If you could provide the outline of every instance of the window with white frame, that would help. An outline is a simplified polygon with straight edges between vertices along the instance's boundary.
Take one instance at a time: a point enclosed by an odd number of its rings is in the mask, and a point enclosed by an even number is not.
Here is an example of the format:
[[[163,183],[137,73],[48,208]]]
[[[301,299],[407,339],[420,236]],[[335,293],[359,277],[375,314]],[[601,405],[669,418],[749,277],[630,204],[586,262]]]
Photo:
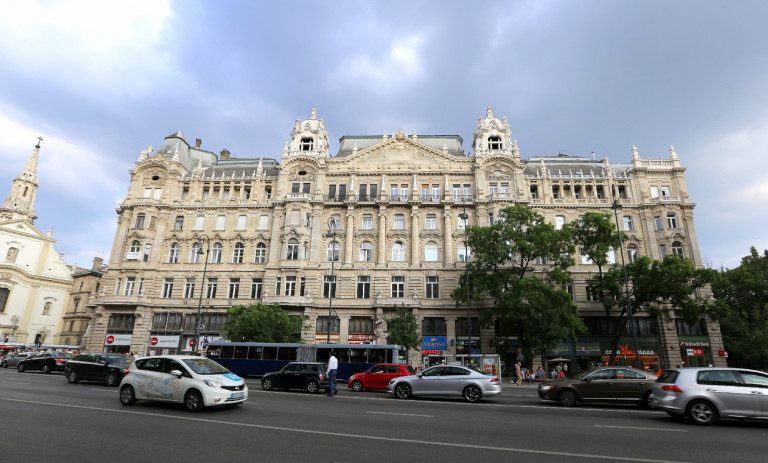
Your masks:
[[[153,198],[160,201],[162,193],[162,189],[160,188],[155,188],[153,192]]]
[[[560,231],[563,227],[565,223],[565,217],[561,215],[557,215],[555,218],[555,229]]]
[[[426,299],[439,299],[439,276],[426,276],[426,290],[425,295]]]
[[[357,283],[356,294],[356,298],[361,299],[365,299],[370,298],[370,276],[358,276]]]
[[[287,242],[286,259],[289,260],[298,260],[299,256],[299,244],[298,239],[292,238]]]
[[[498,184],[496,183],[490,183],[489,186],[489,194],[492,195],[498,193]]]
[[[213,244],[210,263],[221,263],[223,246],[222,245],[222,244],[217,242]]]
[[[427,214],[425,220],[425,229],[429,230],[433,230],[437,229],[437,219],[436,214]]]
[[[431,241],[426,243],[425,248],[425,261],[430,262],[436,262],[438,259],[438,247],[437,243]]]
[[[359,261],[364,262],[372,262],[373,253],[372,255],[373,248],[372,243],[366,241],[361,243],[360,247],[359,256]]]
[[[194,278],[186,278],[185,282],[183,298],[189,299],[194,298],[195,294],[196,279]]]
[[[660,250],[662,259],[666,257],[667,253],[667,249],[665,244],[661,244],[660,246]]]
[[[609,264],[615,264],[616,262],[616,254],[614,249],[610,248],[607,253],[606,256],[608,265]]]
[[[217,230],[224,230],[225,228],[225,218],[227,218],[223,215],[219,215],[216,219],[216,223],[215,228]]]
[[[459,184],[453,184],[452,187],[452,198],[455,200],[460,200],[461,198],[461,185]]]
[[[144,228],[145,220],[145,214],[143,213],[139,213],[141,214],[137,214],[136,219],[135,228],[138,229],[142,229]]]
[[[120,295],[120,291],[122,282],[122,279],[121,278],[117,278],[116,284],[115,287],[115,295]]]
[[[151,198],[152,196],[152,188],[144,188],[144,193],[143,197],[147,198]]]
[[[282,294],[282,277],[275,277],[275,281],[274,294],[276,296],[278,296]]]
[[[328,244],[327,251],[327,261],[339,261],[340,255],[340,245],[338,241],[333,241]]]
[[[676,213],[669,213],[668,212],[667,217],[668,228],[673,229],[678,228]]]
[[[654,219],[656,230],[662,230],[663,228],[661,216],[655,216]]]
[[[439,201],[440,199],[440,188],[439,184],[433,184],[431,188],[432,194],[432,200],[435,201]]]
[[[174,229],[175,230],[183,230],[184,221],[184,217],[182,216],[177,216],[175,220]]]
[[[457,219],[457,228],[460,230],[465,230],[468,224],[469,215],[467,214],[463,219],[462,216],[466,214],[459,214],[459,216]]]
[[[209,278],[207,283],[206,292],[206,298],[211,299],[216,298],[217,287],[218,283],[218,278]]]
[[[510,188],[509,183],[503,182],[501,183],[500,184],[500,188],[499,193],[500,191],[501,195],[505,197],[509,195],[510,191]]]
[[[634,229],[633,220],[631,216],[623,216],[623,223],[624,231],[633,231]]]
[[[179,262],[179,257],[180,247],[179,243],[172,243],[169,250],[168,261],[168,263],[170,263],[174,264]]]
[[[331,276],[329,275],[324,276],[323,291],[323,298],[336,298],[336,275]]]
[[[501,137],[496,136],[492,136],[488,138],[488,149],[491,150],[501,150],[502,148],[502,142]]]
[[[402,242],[398,241],[392,244],[392,261],[399,262],[405,261],[405,246]]]
[[[405,221],[404,214],[395,214],[394,218],[393,229],[400,230],[406,229],[405,228]]]
[[[361,229],[366,230],[372,230],[373,228],[373,216],[369,214],[365,214],[362,216],[362,220]]]
[[[263,282],[262,278],[254,278],[251,280],[251,284],[250,299],[260,299],[262,294],[262,288]]]
[[[405,276],[391,276],[391,298],[401,298],[405,297]]]
[[[129,248],[129,252],[132,253],[136,253],[140,252],[140,242],[137,240],[133,240],[135,241],[132,241],[130,246]]]
[[[671,195],[671,190],[669,186],[661,186],[660,189],[660,193],[662,198],[670,197]]]
[[[136,279],[135,277],[127,277],[126,279],[124,293],[125,296],[131,296],[133,295]]]
[[[287,296],[295,296],[296,294],[297,278],[296,276],[286,276],[286,282],[284,295]]]
[[[629,262],[635,262],[638,258],[639,257],[638,250],[637,246],[633,244],[629,244],[627,247],[627,257]]]
[[[595,283],[591,281],[587,281],[586,288],[586,300],[589,302],[599,302],[600,299],[598,287]]]
[[[263,230],[264,230],[268,229],[269,217],[265,215],[263,215],[259,217],[258,229]]]
[[[466,247],[464,243],[461,243],[458,247],[457,249],[458,253],[458,262],[469,262],[471,258],[471,248],[467,247]]]
[[[204,216],[196,216],[195,221],[194,230],[204,230],[205,218]]]
[[[246,230],[247,220],[247,216],[245,215],[239,215],[237,219],[236,230]]]
[[[173,287],[174,279],[172,278],[165,278],[163,284],[161,294],[161,298],[171,298],[172,296]]]
[[[671,248],[672,253],[681,257],[685,256],[684,255],[682,242],[676,241],[672,243]]]
[[[333,214],[335,215],[332,215],[333,223],[332,222],[333,227],[331,228],[336,229],[341,229],[342,227],[341,215],[337,214]]]
[[[311,151],[315,148],[313,148],[314,144],[314,140],[311,138],[302,138],[300,141],[299,147],[300,151]]]
[[[190,249],[189,263],[194,263],[192,264],[199,263],[200,261],[200,256],[202,253],[201,249],[202,247],[201,243],[193,243]]]
[[[262,264],[266,262],[266,246],[265,244],[260,242],[256,245],[255,252],[255,263],[260,263]]]
[[[233,258],[232,262],[238,264],[243,263],[244,259],[244,255],[245,247],[243,243],[239,242],[235,244],[233,251]]]
[[[401,184],[400,189],[400,201],[407,201],[409,198],[409,186],[406,184]]]
[[[148,262],[150,257],[151,251],[151,247],[152,247],[151,243],[146,243],[142,260],[144,261],[142,262]]]
[[[657,199],[659,196],[659,187],[657,186],[650,186],[650,194],[652,199]]]
[[[228,295],[228,299],[237,299],[239,296],[240,278],[230,278],[229,282]]]

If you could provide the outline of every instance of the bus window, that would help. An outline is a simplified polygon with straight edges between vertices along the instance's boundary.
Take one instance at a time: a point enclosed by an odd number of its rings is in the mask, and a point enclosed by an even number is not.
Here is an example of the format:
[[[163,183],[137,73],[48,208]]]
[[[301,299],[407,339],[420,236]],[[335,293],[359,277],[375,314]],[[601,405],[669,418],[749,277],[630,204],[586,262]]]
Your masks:
[[[253,360],[261,360],[262,356],[262,347],[250,347],[248,354],[248,359]]]
[[[375,349],[370,349],[368,352],[368,363],[383,363],[383,356],[384,352],[383,350]]]
[[[317,362],[327,362],[329,358],[329,356],[330,352],[334,349],[327,348],[323,348],[319,347],[316,350],[316,357],[315,357]]]
[[[216,348],[214,349],[209,349],[207,352],[207,357],[210,358],[220,358],[221,354],[221,350],[220,348]]]
[[[297,354],[298,348],[294,347],[279,347],[277,360],[296,361],[297,359]]]
[[[221,349],[221,353],[220,357],[223,358],[231,358],[233,357],[234,347],[232,346],[222,346]]]
[[[367,349],[350,349],[350,353],[349,363],[367,363]]]
[[[277,356],[277,347],[264,347],[263,354],[263,359],[266,360],[275,360]]]
[[[393,359],[393,349],[389,348],[385,350],[386,355],[386,359],[385,362],[388,363],[396,363],[395,359]]]
[[[247,354],[248,348],[244,346],[236,346],[234,350],[234,353],[233,358],[238,359],[243,359],[247,358]]]

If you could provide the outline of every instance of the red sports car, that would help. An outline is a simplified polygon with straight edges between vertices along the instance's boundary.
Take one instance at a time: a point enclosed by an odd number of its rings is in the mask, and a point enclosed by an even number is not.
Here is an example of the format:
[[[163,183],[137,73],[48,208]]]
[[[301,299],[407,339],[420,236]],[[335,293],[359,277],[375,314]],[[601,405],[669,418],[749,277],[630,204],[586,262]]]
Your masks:
[[[350,377],[348,381],[348,387],[357,392],[368,390],[386,390],[390,380],[397,377],[413,375],[417,373],[411,365],[395,364],[377,364],[372,367],[366,372],[356,374]]]

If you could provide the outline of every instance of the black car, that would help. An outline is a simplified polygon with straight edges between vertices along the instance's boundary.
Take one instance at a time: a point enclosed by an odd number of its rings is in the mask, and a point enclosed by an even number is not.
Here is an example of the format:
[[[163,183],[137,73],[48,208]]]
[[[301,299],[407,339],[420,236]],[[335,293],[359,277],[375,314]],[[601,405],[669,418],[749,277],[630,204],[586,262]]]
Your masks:
[[[73,357],[70,353],[51,351],[53,352],[43,352],[27,358],[18,363],[17,368],[18,372],[24,372],[28,370],[38,370],[45,374],[51,373],[53,371],[64,371],[66,363]]]
[[[69,383],[74,384],[81,380],[102,382],[111,387],[117,387],[119,384],[134,358],[124,354],[104,353],[98,352],[96,353],[83,353],[76,356],[67,363],[64,371]]]
[[[278,371],[269,373],[263,376],[261,381],[263,389],[268,391],[277,388],[285,390],[294,389],[299,389],[314,393],[318,392],[322,389],[328,392],[330,388],[326,371],[326,365],[322,363],[310,362],[290,362]]]

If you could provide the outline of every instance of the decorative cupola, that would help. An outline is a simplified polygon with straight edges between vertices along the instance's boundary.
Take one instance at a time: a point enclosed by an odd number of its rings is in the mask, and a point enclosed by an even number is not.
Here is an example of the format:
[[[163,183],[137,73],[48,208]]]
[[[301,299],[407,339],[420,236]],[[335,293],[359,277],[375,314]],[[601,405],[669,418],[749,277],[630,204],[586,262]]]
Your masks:
[[[0,220],[16,220],[21,219],[33,224],[36,218],[36,212],[34,206],[38,184],[36,172],[39,154],[41,137],[39,137],[32,154],[25,167],[22,171],[14,180],[12,184],[11,189],[6,199],[0,208]]]
[[[477,128],[474,133],[472,146],[475,156],[479,156],[497,153],[508,154],[519,158],[519,152],[516,141],[513,142],[511,138],[511,131],[506,117],[500,120],[494,116],[491,107],[488,106],[485,118],[479,118]]]
[[[309,119],[302,121],[296,119],[291,135],[291,140],[286,145],[283,151],[283,158],[300,155],[308,155],[322,157],[328,157],[329,153],[329,141],[328,134],[324,127],[323,118],[317,119],[316,109],[313,108]]]

